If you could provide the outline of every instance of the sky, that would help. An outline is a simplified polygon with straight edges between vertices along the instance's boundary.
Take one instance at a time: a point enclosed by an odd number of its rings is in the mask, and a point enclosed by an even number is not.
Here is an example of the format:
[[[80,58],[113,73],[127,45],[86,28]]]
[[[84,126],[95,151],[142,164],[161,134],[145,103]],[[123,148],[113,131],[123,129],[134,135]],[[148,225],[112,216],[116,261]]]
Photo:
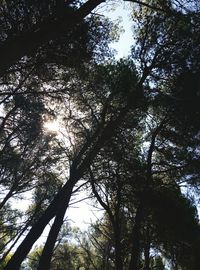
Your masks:
[[[116,57],[117,59],[125,57],[130,53],[130,48],[133,43],[132,22],[131,24],[130,15],[130,3],[128,2],[124,2],[119,6],[117,7],[115,11],[113,11],[107,12],[107,14],[110,19],[114,21],[118,19],[120,19],[121,22],[120,25],[124,30],[124,31],[120,36],[120,37],[119,41],[112,44],[111,43],[111,47],[117,51]]]

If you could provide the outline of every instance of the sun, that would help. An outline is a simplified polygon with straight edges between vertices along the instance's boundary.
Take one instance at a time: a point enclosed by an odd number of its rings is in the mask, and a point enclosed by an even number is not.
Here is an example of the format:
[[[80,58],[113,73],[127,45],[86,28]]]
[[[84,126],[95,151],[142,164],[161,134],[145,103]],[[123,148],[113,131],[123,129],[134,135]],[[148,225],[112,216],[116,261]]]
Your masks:
[[[58,118],[57,118],[53,120],[49,119],[44,120],[43,125],[43,130],[45,134],[53,135],[54,139],[55,138],[61,143],[67,147],[70,148],[74,142],[74,137],[72,132],[68,131],[68,130],[62,119]]]
[[[44,123],[44,129],[48,132],[58,133],[61,127],[60,128],[60,124],[58,120],[54,120],[52,121],[48,121]]]

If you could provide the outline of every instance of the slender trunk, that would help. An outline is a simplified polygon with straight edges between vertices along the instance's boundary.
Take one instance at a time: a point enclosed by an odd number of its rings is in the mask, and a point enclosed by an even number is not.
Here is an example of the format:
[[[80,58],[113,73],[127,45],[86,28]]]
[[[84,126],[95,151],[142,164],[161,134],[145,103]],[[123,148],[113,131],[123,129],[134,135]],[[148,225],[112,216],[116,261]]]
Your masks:
[[[14,190],[12,187],[11,189],[6,195],[2,201],[0,203],[0,209],[2,209],[7,202],[12,196],[13,194],[13,190]]]
[[[72,28],[82,21],[85,17],[91,13],[91,11],[105,0],[89,0],[84,4],[76,11],[72,12],[72,14],[66,14],[62,19],[58,20],[52,19],[51,21],[42,23],[36,27],[34,26],[32,30],[28,32],[22,33],[21,36],[16,37],[8,39],[0,48],[0,76],[13,64],[18,60],[20,60],[23,56],[32,54],[41,46],[53,39],[54,39],[65,31],[66,33]]]
[[[143,211],[143,205],[142,207],[141,203],[137,209],[136,213],[135,222],[132,233],[132,245],[131,258],[129,266],[129,270],[138,270],[140,254],[140,232],[142,223]]]
[[[121,245],[121,240],[119,228],[117,228],[116,232],[118,232],[118,234],[115,234],[115,269],[118,270],[123,270],[122,252]],[[117,227],[119,227],[118,225]]]
[[[144,251],[144,270],[150,270],[150,236],[149,232],[150,234],[148,227],[146,230],[146,241]]]
[[[12,257],[6,266],[4,270],[17,270],[19,269],[22,262],[25,258],[29,252],[33,244],[39,238],[43,231],[46,226],[62,207],[67,207],[71,197],[72,191],[72,190],[78,179],[74,178],[76,179],[72,179],[67,182],[61,191],[57,194],[55,198],[38,221],[35,226],[33,226],[25,238]]]
[[[46,242],[41,256],[39,261],[39,265],[37,269],[38,270],[46,270],[50,269],[51,257],[52,259],[53,252],[57,237],[59,233],[63,223],[64,218],[67,208],[68,205],[63,205],[63,207],[56,216],[50,231]]]
[[[194,242],[193,251],[194,257],[194,261],[193,265],[192,270],[199,270],[200,268],[199,252],[200,242],[198,238],[197,237],[195,244]]]

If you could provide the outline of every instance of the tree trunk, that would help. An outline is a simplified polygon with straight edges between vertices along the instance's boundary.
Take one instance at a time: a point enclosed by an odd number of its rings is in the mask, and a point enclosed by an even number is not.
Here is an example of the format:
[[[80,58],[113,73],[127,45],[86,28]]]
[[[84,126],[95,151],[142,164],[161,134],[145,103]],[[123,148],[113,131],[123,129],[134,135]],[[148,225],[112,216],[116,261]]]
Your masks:
[[[35,241],[39,238],[43,231],[46,226],[49,222],[57,213],[63,207],[67,208],[69,202],[71,197],[73,187],[77,181],[77,178],[69,180],[64,187],[57,195],[54,200],[49,206],[41,217],[38,221],[31,229],[21,244],[17,249],[16,251],[6,266],[4,270],[17,270],[19,269],[22,262],[26,257]]]
[[[146,231],[146,241],[144,251],[144,270],[150,270],[150,241],[149,228],[147,228]],[[148,224],[147,225],[148,227]]]
[[[13,194],[14,188],[12,187],[9,192],[8,192],[4,198],[0,203],[0,209],[2,209],[7,202],[12,196]]]
[[[39,261],[39,265],[37,269],[38,270],[46,270],[50,269],[51,260],[53,253],[54,248],[56,241],[58,235],[62,226],[64,218],[68,205],[67,203],[67,205],[63,205],[63,207],[56,216],[50,231],[46,242]]]
[[[132,245],[131,258],[129,266],[129,270],[138,270],[140,254],[140,232],[142,223],[143,213],[143,206],[140,204],[137,209],[136,214],[135,220],[135,224],[133,228],[132,235]]]
[[[115,269],[118,270],[123,270],[122,252],[121,246],[120,235],[119,233],[119,235],[115,235]]]

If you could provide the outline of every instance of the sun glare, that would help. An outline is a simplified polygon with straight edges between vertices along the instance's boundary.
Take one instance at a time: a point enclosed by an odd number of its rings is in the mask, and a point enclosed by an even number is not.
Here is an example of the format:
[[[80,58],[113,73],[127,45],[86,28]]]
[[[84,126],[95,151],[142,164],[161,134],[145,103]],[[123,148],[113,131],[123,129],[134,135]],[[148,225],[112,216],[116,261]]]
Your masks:
[[[54,120],[55,121],[48,121],[45,123],[44,124],[44,129],[47,131],[51,132],[55,132],[55,133],[59,132],[60,128],[60,125],[58,121]]]
[[[56,119],[54,120],[48,120],[44,121],[43,125],[43,129],[46,134],[47,134],[55,135],[53,136],[65,145],[65,147],[71,147],[74,140],[74,137],[72,132],[69,132],[71,131],[67,129],[62,120],[63,119]]]

